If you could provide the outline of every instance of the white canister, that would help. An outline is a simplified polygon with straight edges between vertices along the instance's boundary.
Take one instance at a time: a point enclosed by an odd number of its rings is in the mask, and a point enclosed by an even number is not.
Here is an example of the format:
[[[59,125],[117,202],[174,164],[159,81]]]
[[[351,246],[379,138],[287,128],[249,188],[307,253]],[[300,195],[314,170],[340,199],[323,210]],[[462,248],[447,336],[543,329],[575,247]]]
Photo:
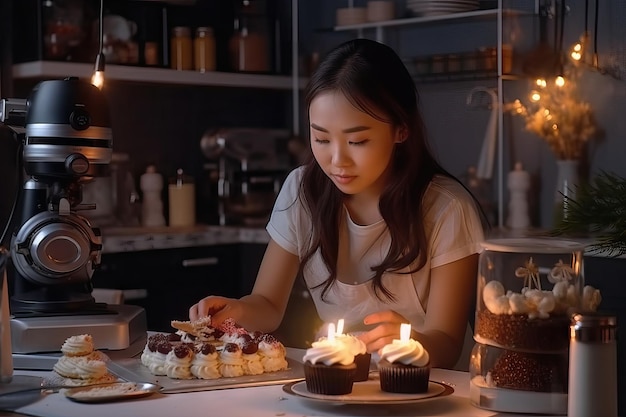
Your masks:
[[[172,178],[169,183],[168,189],[169,195],[169,226],[175,227],[178,226],[191,226],[195,225],[196,218],[195,207],[195,186],[192,177],[184,175],[183,169],[178,169],[176,177]]]
[[[568,417],[617,417],[617,356],[616,337],[617,325],[615,316],[591,313],[573,315],[570,330],[569,369],[568,404]]]

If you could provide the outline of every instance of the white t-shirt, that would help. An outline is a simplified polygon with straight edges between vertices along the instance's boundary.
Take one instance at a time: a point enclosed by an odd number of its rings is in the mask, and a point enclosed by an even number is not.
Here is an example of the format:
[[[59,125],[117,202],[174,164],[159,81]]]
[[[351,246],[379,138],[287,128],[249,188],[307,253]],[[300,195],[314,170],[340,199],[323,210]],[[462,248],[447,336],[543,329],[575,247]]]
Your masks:
[[[483,229],[474,201],[467,191],[455,180],[442,176],[436,176],[431,182],[424,196],[424,221],[429,250],[425,265],[419,270],[411,274],[385,273],[382,278],[383,285],[393,293],[395,300],[379,299],[374,295],[371,285],[373,274],[370,267],[381,263],[390,248],[390,235],[384,220],[367,226],[356,225],[345,209],[340,224],[338,266],[337,279],[322,301],[321,296],[323,286],[314,288],[328,278],[328,271],[318,251],[309,262],[303,272],[304,278],[321,319],[325,322],[334,322],[343,317],[348,331],[366,330],[361,323],[366,315],[384,310],[393,310],[410,320],[413,328],[419,331],[423,324],[428,302],[431,269],[480,252],[483,239]],[[289,174],[277,198],[267,228],[270,237],[285,250],[302,258],[309,248],[312,228],[310,218],[298,197],[304,167],[298,167]]]

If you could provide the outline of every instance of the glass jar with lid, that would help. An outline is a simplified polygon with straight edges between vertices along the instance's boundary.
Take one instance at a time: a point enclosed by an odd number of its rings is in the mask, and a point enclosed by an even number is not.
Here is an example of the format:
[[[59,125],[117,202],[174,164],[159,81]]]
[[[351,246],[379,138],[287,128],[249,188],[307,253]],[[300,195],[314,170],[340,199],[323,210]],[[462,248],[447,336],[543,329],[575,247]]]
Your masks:
[[[185,26],[176,26],[172,30],[170,45],[170,67],[177,70],[193,70],[193,48],[190,28]]]
[[[201,72],[214,71],[216,68],[216,48],[214,35],[212,27],[198,27],[196,30],[196,34],[194,40],[194,66],[195,70]]]
[[[548,238],[490,239],[483,243],[483,251],[480,255],[477,288],[477,298],[474,337],[476,343],[470,359],[470,398],[473,405],[500,412],[554,414],[566,414],[567,407],[569,327],[571,314],[579,309],[583,302],[583,263],[584,243]]]
[[[234,21],[234,32],[229,41],[229,53],[232,70],[240,72],[267,72],[271,71],[271,52],[270,28],[265,9],[266,5],[264,0],[242,0],[238,14]]]

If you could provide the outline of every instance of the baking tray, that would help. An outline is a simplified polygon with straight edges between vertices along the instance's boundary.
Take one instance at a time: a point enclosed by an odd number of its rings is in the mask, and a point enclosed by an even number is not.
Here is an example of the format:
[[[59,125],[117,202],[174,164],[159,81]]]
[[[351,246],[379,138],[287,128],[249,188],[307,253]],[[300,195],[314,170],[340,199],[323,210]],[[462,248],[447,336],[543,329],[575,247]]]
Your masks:
[[[183,380],[172,379],[165,376],[156,376],[151,374],[148,369],[141,362],[139,358],[131,358],[112,361],[108,365],[108,369],[117,376],[128,381],[153,383],[162,386],[161,393],[178,393],[213,390],[283,384],[304,379],[304,372],[301,360],[301,355],[288,349],[286,358],[289,366],[287,370],[262,374],[229,378],[221,378],[213,380],[203,380],[199,379]]]

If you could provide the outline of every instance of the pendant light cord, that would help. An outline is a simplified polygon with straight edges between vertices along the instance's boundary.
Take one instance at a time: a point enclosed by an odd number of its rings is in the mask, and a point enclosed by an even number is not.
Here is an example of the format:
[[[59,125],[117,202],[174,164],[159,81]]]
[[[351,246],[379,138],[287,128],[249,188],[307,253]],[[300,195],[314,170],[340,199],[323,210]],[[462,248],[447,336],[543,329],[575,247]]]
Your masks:
[[[594,28],[594,41],[593,39],[594,47],[593,45],[594,50],[593,55],[593,65],[597,70],[599,66],[598,57],[597,43],[598,37],[598,22],[599,0],[595,0],[595,5]]]
[[[103,24],[104,4],[104,0],[100,0],[99,21],[99,46],[98,53],[103,53],[104,46],[103,43]]]

